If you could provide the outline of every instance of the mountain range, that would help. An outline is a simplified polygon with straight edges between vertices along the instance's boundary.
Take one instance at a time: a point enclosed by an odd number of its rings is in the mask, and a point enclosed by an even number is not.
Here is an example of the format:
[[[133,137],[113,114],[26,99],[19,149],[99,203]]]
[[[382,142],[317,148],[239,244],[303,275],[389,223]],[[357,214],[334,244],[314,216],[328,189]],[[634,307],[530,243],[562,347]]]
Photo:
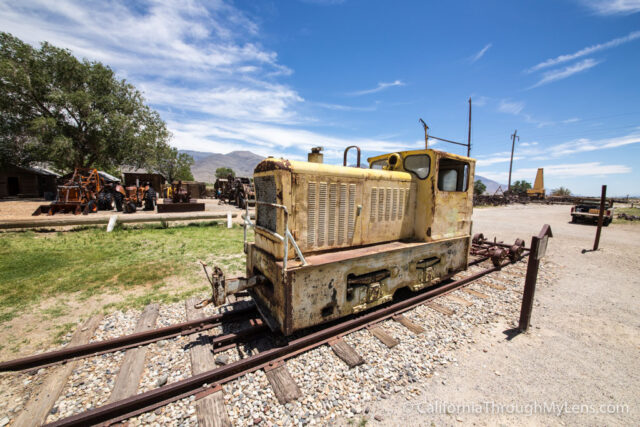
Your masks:
[[[210,182],[211,183],[215,182],[215,172],[217,168],[224,167],[229,167],[235,172],[236,176],[242,176],[249,177],[253,176],[253,172],[258,163],[265,158],[249,151],[233,151],[227,154],[204,152],[188,150],[180,150],[181,153],[185,153],[191,155],[194,159],[194,164],[191,168],[192,173],[196,181]]]
[[[181,153],[185,153],[191,155],[194,160],[194,164],[191,169],[196,181],[211,182],[215,182],[215,172],[218,167],[228,167],[234,170],[237,176],[242,176],[251,177],[257,164],[265,158],[249,151],[233,151],[226,154],[186,150],[180,150]],[[475,179],[483,182],[486,187],[486,194],[494,194],[499,187],[506,188],[506,185],[502,184],[476,174]]]

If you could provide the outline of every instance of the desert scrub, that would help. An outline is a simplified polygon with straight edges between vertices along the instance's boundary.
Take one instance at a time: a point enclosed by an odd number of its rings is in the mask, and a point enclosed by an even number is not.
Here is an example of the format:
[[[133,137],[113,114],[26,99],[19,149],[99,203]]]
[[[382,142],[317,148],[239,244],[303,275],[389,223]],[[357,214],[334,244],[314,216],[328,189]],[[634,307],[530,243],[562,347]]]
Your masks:
[[[178,276],[194,283],[202,283],[199,260],[218,263],[228,272],[240,272],[244,269],[243,228],[236,226],[228,230],[223,224],[208,222],[166,228],[155,226],[120,227],[112,233],[106,233],[103,228],[89,228],[85,227],[64,232],[7,232],[0,234],[0,323],[12,318],[31,304],[37,303],[41,298],[54,297],[59,298],[65,294],[76,293],[81,299],[101,293],[111,293],[140,286],[150,287],[161,286],[167,277]],[[49,315],[56,316],[55,310]]]

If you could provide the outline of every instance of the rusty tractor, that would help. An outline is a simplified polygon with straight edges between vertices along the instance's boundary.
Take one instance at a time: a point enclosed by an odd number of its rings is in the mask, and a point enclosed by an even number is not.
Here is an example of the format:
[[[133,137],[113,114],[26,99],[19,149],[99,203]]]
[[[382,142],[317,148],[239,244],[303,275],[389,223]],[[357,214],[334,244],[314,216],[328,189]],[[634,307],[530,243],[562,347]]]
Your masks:
[[[48,215],[53,215],[60,212],[65,213],[70,212],[74,214],[86,214],[98,211],[97,195],[103,191],[104,187],[104,179],[101,177],[96,169],[82,168],[76,168],[71,177],[64,182],[64,184],[57,187],[56,199],[50,205],[42,205],[36,209],[32,215],[38,215],[45,213]]]
[[[165,198],[162,204],[157,205],[157,213],[179,212],[204,211],[205,207],[205,203],[199,203],[195,200],[191,198],[191,194],[186,186],[183,185],[182,181],[178,181],[171,184],[171,198]]]

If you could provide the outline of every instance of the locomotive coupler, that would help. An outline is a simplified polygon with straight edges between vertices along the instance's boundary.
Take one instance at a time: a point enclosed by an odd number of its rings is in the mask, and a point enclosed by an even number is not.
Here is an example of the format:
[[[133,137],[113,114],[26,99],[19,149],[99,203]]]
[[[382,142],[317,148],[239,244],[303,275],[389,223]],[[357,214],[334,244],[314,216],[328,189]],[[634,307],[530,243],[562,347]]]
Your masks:
[[[197,310],[211,304],[215,306],[219,306],[224,304],[228,295],[235,294],[263,283],[267,279],[262,275],[255,275],[248,278],[240,277],[226,280],[223,272],[219,267],[214,266],[211,275],[208,270],[206,262],[200,261],[206,276],[212,288],[212,297],[201,301],[194,306]]]

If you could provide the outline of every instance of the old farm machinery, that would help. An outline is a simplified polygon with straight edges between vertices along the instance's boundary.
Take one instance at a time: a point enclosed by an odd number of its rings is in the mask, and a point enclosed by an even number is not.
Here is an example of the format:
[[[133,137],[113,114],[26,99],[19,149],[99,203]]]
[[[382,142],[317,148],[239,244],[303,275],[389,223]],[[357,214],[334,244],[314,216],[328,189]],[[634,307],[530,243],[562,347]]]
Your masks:
[[[205,204],[197,202],[197,200],[191,198],[191,194],[188,189],[187,186],[183,185],[182,181],[178,181],[171,184],[170,198],[165,198],[162,204],[157,205],[157,213],[182,212],[201,211],[205,211]]]
[[[86,214],[98,211],[98,194],[104,191],[105,187],[104,179],[100,175],[96,169],[76,168],[71,177],[64,182],[64,184],[57,187],[56,199],[50,205],[41,205],[32,215],[38,215],[45,213],[48,215],[53,215],[58,212],[80,214]]]
[[[226,201],[230,204],[234,204],[243,210],[248,206],[254,206],[256,201],[254,184],[249,177],[234,177],[233,175],[229,175],[226,179],[218,178],[214,185],[214,196],[222,201]]]

